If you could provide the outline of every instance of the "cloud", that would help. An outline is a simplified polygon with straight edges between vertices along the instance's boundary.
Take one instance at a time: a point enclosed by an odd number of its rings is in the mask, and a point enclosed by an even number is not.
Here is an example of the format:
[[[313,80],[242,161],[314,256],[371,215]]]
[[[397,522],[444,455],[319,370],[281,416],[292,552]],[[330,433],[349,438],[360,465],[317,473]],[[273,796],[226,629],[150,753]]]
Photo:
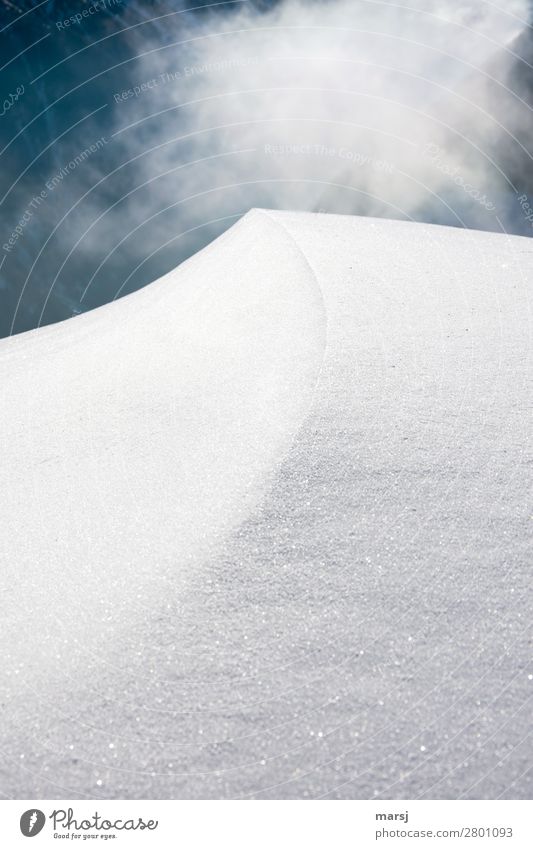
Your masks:
[[[499,170],[487,137],[502,123],[500,82],[490,83],[495,57],[504,69],[515,61],[509,47],[526,26],[528,3],[515,0],[498,9],[497,4],[375,0],[320,2],[285,0],[264,10],[243,1],[196,15],[171,13],[122,34],[126,58],[118,63],[109,42],[108,71],[97,78],[98,93],[109,105],[96,119],[105,123],[106,155],[72,174],[64,189],[73,199],[88,194],[71,212],[58,237],[62,259],[48,284],[70,305],[88,308],[125,293],[159,276],[212,239],[253,206],[410,218],[493,229],[509,223],[506,175]],[[511,131],[525,110],[511,91],[507,114]],[[139,24],[133,6],[121,23]],[[505,147],[509,127],[498,129]],[[103,131],[92,122],[95,139]]]

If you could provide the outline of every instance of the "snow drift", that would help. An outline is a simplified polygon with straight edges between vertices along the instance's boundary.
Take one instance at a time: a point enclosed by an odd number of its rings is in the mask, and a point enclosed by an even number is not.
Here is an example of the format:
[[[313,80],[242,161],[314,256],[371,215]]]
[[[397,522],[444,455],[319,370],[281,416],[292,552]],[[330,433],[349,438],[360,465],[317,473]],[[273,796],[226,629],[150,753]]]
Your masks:
[[[528,294],[533,252],[527,239],[384,220],[254,210],[203,252],[141,291],[80,317],[0,342],[2,385],[1,627],[4,664],[1,787],[5,795],[29,798],[67,796],[140,797],[485,797],[527,794],[527,639],[527,420]]]

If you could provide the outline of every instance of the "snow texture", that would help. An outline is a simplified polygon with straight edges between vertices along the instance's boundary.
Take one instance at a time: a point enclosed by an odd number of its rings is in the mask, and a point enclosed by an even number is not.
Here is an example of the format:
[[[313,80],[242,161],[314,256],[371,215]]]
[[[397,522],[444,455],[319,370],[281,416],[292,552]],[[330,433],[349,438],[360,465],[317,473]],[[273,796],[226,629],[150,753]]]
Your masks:
[[[530,698],[533,676],[528,645],[530,616],[528,406],[529,306],[533,248],[526,238],[375,219],[253,210],[217,241],[157,282],[124,299],[68,321],[0,341],[2,408],[0,629],[3,658],[0,790],[6,798],[463,798],[526,797],[531,793]]]

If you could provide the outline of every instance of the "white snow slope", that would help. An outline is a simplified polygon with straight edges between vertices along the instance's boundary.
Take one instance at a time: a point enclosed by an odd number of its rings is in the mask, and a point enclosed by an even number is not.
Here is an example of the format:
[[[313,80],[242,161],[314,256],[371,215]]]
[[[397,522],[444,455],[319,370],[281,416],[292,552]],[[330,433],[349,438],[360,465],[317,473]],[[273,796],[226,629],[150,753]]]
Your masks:
[[[530,705],[533,671],[528,650],[531,575],[528,564],[528,287],[533,269],[533,242],[522,238],[383,220],[254,210],[208,248],[146,289],[86,315],[0,342],[2,405],[0,628],[4,671],[1,679],[0,792],[15,798],[311,798],[519,798],[531,794]]]

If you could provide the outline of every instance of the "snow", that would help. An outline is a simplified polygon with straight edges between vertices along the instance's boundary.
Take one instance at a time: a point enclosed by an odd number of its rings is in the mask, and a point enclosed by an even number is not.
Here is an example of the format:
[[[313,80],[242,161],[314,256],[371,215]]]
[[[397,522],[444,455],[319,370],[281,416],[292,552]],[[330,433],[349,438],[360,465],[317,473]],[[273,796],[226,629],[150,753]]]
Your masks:
[[[1,341],[2,406],[1,625],[3,656],[0,791],[19,798],[310,798],[458,798],[528,797],[530,664],[527,642],[530,610],[528,556],[528,290],[533,254],[528,239],[418,224],[353,217],[254,210],[208,248],[140,292],[68,321]]]

